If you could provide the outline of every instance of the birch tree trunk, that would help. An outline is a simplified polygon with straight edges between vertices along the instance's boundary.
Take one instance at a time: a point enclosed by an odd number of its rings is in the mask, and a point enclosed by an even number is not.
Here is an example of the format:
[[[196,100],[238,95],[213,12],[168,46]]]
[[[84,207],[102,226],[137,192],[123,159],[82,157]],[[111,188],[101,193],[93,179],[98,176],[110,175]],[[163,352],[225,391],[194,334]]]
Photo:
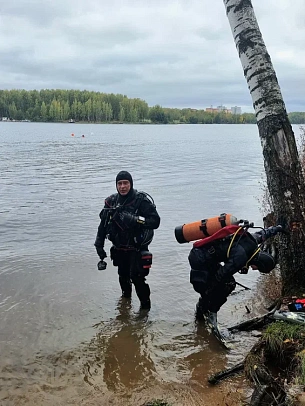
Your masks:
[[[288,117],[282,95],[272,63],[261,34],[252,5],[251,0],[223,0],[228,18],[244,73],[253,102],[263,152],[267,183],[276,219],[284,215],[292,230],[289,236],[280,235],[280,264],[283,283],[283,295],[305,293],[305,232],[304,210],[305,194],[304,179],[297,149],[295,138]]]

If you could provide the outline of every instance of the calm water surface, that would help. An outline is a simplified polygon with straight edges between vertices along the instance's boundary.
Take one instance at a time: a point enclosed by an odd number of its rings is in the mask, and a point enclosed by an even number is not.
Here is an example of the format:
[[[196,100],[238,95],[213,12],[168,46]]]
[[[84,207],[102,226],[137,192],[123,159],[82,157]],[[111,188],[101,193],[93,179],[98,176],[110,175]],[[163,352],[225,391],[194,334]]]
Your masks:
[[[254,337],[232,337],[233,349],[228,353],[221,348],[202,326],[195,323],[194,312],[197,296],[189,282],[188,253],[192,244],[179,245],[174,238],[174,228],[178,225],[227,212],[262,225],[258,200],[262,193],[260,183],[263,171],[262,153],[256,125],[178,125],[174,126],[42,124],[30,123],[0,123],[0,335],[0,405],[42,405],[140,405],[153,398],[165,398],[177,405],[197,405],[210,402],[226,404],[226,391],[207,385],[207,376],[240,360],[243,354],[253,343]],[[108,259],[108,268],[103,272],[97,271],[98,258],[93,245],[104,198],[115,191],[115,175],[122,169],[132,172],[135,188],[152,194],[162,220],[151,247],[154,256],[152,269],[148,279],[152,293],[152,309],[146,317],[139,313],[139,303],[135,294],[130,304],[121,301],[117,272]],[[223,329],[245,318],[245,304],[255,312],[259,310],[259,301],[253,300],[253,292],[240,289],[240,293],[231,296],[219,314],[220,325]],[[259,277],[253,270],[249,275],[237,276],[238,282],[254,288]],[[236,380],[235,387],[243,384]],[[300,130],[294,126],[296,136]]]

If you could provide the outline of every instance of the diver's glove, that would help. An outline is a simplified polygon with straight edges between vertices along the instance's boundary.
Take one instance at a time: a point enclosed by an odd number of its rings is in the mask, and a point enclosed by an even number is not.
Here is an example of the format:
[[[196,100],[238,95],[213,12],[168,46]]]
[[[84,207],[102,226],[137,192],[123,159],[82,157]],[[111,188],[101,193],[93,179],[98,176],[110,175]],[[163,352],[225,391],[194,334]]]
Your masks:
[[[106,250],[105,252],[104,248],[97,248],[97,252],[99,257],[100,257],[101,261],[105,260],[103,259],[107,257]]]
[[[282,226],[282,225],[278,225],[276,226],[276,230],[278,233],[282,233],[287,235],[291,233],[290,232],[289,229]]]
[[[140,216],[136,216],[128,212],[124,211],[118,213],[120,220],[125,226],[127,228],[133,228],[137,226],[138,225],[145,224],[145,218]]]
[[[277,224],[279,224],[275,227],[277,228],[277,232],[280,232],[287,235],[288,234],[290,234],[290,231],[287,223],[287,219],[283,216],[279,216],[277,220]]]

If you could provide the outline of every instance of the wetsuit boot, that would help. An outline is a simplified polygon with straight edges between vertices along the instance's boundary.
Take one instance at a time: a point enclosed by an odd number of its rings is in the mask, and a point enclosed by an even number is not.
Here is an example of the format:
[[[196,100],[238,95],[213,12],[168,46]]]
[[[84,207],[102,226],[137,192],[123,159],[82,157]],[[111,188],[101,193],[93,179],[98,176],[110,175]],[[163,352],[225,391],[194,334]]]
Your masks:
[[[151,302],[149,298],[148,300],[144,301],[141,301],[141,307],[139,307],[143,310],[150,310],[151,306]]]
[[[205,313],[209,310],[207,310],[207,304],[206,306],[205,302],[202,297],[200,297],[196,305],[196,307],[195,316],[197,320],[203,320],[204,318]]]
[[[134,277],[132,280],[135,287],[136,292],[141,304],[141,309],[149,310],[151,308],[150,293],[150,289],[149,285],[145,282],[145,278],[143,277]]]
[[[132,285],[130,279],[122,278],[124,277],[119,277],[119,281],[122,291],[122,297],[127,298],[131,298],[132,289]]]
[[[205,314],[206,322],[214,327],[218,328],[217,327],[217,313],[215,312],[207,311]]]

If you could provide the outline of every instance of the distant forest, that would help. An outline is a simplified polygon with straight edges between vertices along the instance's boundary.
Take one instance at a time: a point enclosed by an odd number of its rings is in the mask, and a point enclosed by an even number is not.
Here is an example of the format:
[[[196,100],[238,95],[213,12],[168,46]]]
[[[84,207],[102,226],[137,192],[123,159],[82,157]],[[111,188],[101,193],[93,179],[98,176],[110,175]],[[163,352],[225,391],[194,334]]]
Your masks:
[[[5,117],[10,120],[22,121],[27,120],[38,122],[65,122],[69,121],[95,123],[161,123],[216,124],[252,124],[256,123],[255,115],[251,113],[233,114],[222,112],[215,113],[189,108],[180,109],[174,108],[165,108],[159,105],[149,107],[145,101],[138,98],[129,98],[125,95],[75,90],[47,90],[0,90],[0,118]],[[290,122],[294,124],[305,124],[305,112],[294,112],[289,114]]]

